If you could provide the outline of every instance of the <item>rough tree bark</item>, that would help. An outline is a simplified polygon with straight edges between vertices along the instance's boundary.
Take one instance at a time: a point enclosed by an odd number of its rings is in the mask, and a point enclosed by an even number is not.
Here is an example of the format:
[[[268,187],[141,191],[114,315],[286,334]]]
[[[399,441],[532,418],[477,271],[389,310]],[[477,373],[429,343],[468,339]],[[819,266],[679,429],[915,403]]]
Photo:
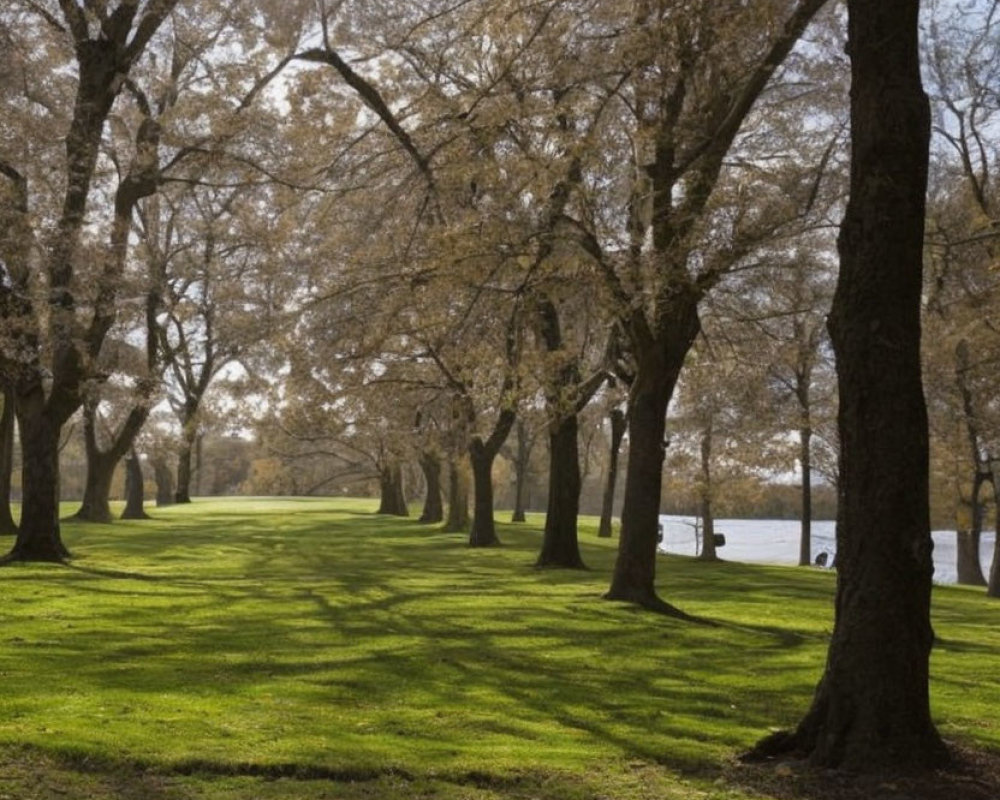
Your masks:
[[[419,464],[425,480],[425,500],[419,521],[423,523],[434,523],[441,522],[444,518],[442,495],[441,470],[441,460],[437,453],[428,450],[423,452],[419,459]]]
[[[817,765],[867,771],[889,768],[926,769],[945,763],[948,754],[931,720],[928,693],[928,663],[933,640],[930,618],[932,564],[928,493],[928,423],[921,382],[920,327],[923,233],[930,119],[927,99],[921,87],[918,48],[918,0],[849,0],[849,50],[852,68],[851,110],[852,150],[850,197],[839,237],[840,275],[828,323],[836,356],[840,403],[838,418],[841,447],[837,541],[838,576],[835,621],[826,667],[810,710],[794,732],[774,734],[757,746],[754,755],[801,754]]]
[[[611,438],[609,452],[609,462],[602,502],[602,509],[599,526],[598,538],[610,538],[612,534],[612,523],[615,492],[618,479],[620,448],[626,429],[626,415],[618,408],[611,410],[609,416],[611,428]]]

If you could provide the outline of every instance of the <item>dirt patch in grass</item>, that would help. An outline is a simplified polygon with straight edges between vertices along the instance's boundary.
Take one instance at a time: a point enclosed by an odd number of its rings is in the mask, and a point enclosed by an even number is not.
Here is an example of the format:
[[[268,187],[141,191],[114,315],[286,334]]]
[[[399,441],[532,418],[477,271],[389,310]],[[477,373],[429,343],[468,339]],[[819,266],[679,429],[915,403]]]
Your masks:
[[[951,745],[953,762],[949,768],[916,774],[885,774],[865,775],[813,768],[801,761],[786,760],[759,764],[734,763],[724,773],[728,784],[778,800],[997,800],[1000,796],[1000,753]]]

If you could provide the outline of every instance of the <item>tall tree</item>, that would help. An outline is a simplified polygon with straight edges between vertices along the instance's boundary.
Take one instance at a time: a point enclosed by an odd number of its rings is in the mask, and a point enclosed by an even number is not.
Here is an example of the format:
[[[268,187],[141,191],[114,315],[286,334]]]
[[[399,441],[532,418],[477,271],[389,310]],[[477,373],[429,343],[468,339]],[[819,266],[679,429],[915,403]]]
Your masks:
[[[699,303],[731,267],[741,262],[779,223],[757,202],[752,210],[745,203],[711,204],[728,154],[752,108],[822,4],[823,0],[770,3],[767,11],[740,3],[637,4],[621,49],[630,67],[629,108],[635,128],[635,173],[618,228],[629,234],[612,258],[593,238],[590,249],[617,302],[636,367],[628,404],[630,440],[618,556],[607,598],[634,603],[666,613],[679,613],[655,591],[655,561],[663,463],[665,415],[687,354],[700,330]],[[753,181],[754,168],[744,178]]]
[[[143,152],[136,153],[135,168],[122,180],[110,223],[112,248],[93,278],[93,296],[85,303],[79,287],[81,253],[106,120],[148,44],[176,5],[176,0],[157,0],[143,5],[133,2],[79,4],[66,0],[53,11],[38,3],[11,4],[5,13],[25,12],[39,22],[36,27],[25,19],[25,34],[50,39],[53,52],[68,52],[67,71],[76,74],[71,111],[57,122],[65,132],[65,150],[59,160],[63,183],[50,207],[54,216],[51,235],[44,236],[42,267],[48,297],[42,308],[33,289],[42,280],[28,254],[31,249],[33,216],[29,207],[29,165],[17,165],[7,152],[0,154],[0,174],[14,189],[20,257],[7,261],[7,279],[0,284],[0,304],[4,318],[13,323],[13,348],[4,348],[3,371],[13,382],[23,453],[23,494],[21,526],[8,560],[60,561],[69,554],[61,540],[58,519],[58,445],[61,428],[80,405],[90,359],[95,358],[116,316],[116,303],[132,208],[138,199],[156,190],[151,171],[156,167]],[[25,73],[25,87],[34,83]]]
[[[895,767],[926,769],[945,762],[948,754],[931,720],[928,692],[929,657],[933,639],[930,618],[932,564],[928,501],[928,433],[920,364],[920,315],[924,222],[930,115],[920,76],[917,0],[848,0],[848,44],[852,67],[850,196],[839,239],[841,269],[828,324],[836,356],[840,394],[839,423],[841,449],[837,544],[838,575],[835,622],[825,670],[809,712],[794,732],[775,734],[758,745],[757,754],[801,753],[818,765],[865,770]]]

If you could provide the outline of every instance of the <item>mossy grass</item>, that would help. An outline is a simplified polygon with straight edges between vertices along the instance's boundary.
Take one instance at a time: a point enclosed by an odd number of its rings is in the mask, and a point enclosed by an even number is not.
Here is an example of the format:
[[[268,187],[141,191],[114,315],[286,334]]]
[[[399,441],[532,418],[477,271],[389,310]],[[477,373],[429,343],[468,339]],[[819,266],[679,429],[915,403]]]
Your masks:
[[[503,548],[468,549],[465,537],[409,520],[375,515],[369,500],[226,499],[152,510],[152,520],[101,525],[66,521],[62,534],[75,559],[68,565],[11,565],[0,571],[5,619],[0,638],[0,794],[19,798],[16,781],[43,773],[59,793],[83,797],[139,797],[212,797],[663,798],[752,796],[718,781],[720,767],[773,728],[793,725],[806,709],[821,671],[832,618],[832,572],[663,557],[659,589],[672,603],[714,625],[691,624],[604,600],[616,542],[596,539],[596,523],[585,519],[580,537],[587,571],[535,570],[541,520],[497,525]],[[966,744],[1000,750],[999,606],[975,589],[936,587],[932,703],[943,735]]]

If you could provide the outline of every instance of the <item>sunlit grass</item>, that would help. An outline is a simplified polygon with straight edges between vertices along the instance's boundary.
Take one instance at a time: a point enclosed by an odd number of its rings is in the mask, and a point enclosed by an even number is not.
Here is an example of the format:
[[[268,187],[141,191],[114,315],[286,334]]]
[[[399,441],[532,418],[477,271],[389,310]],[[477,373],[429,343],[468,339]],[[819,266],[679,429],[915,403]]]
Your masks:
[[[684,624],[603,600],[616,544],[596,539],[588,522],[582,535],[588,572],[538,571],[532,567],[540,537],[537,518],[524,526],[498,525],[503,548],[470,551],[463,537],[414,522],[377,516],[370,500],[209,500],[153,511],[156,519],[105,526],[65,523],[64,537],[76,557],[70,566],[18,565],[0,571],[6,623],[0,633],[0,745],[20,746],[73,763],[145,764],[174,775],[180,792],[192,780],[175,774],[201,769],[216,774],[211,797],[239,796],[253,775],[337,776],[408,785],[399,797],[420,795],[414,782],[430,781],[436,797],[451,797],[442,786],[463,785],[464,797],[587,796],[602,790],[615,797],[671,796],[664,787],[695,781],[676,797],[718,793],[701,779],[775,726],[791,726],[804,712],[821,671],[832,617],[833,575],[829,572],[663,558],[659,570],[662,594],[672,602],[715,625]],[[1000,748],[1000,678],[995,667],[1000,650],[999,605],[966,588],[937,587],[934,622],[940,643],[932,660],[934,709],[945,736]],[[259,797],[315,797],[301,780],[294,791]]]

